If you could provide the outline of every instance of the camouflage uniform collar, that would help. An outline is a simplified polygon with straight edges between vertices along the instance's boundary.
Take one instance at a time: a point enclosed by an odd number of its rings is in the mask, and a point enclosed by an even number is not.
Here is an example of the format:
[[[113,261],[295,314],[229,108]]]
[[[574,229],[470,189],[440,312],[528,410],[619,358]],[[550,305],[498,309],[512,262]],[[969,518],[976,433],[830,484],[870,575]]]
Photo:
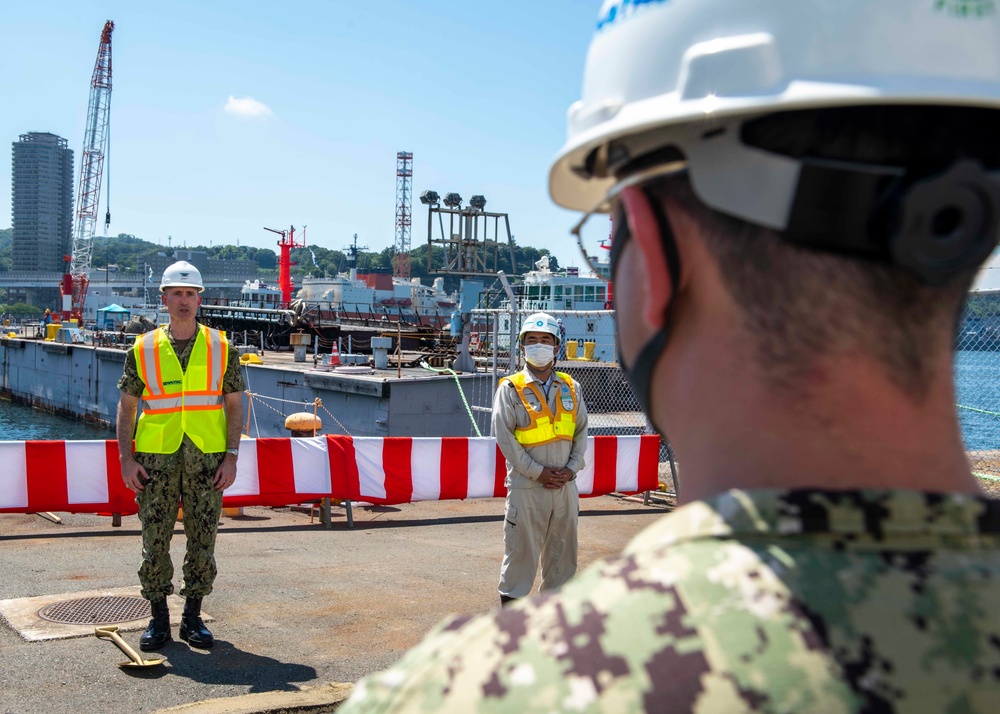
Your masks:
[[[686,504],[647,530],[629,546],[628,551],[699,539],[756,536],[764,536],[770,539],[798,535],[830,535],[854,543],[861,541],[883,542],[898,536],[910,539],[922,536],[928,538],[1000,535],[1000,502],[968,494],[942,494],[900,490],[875,490],[843,491],[756,489],[752,490],[731,490],[711,498]]]
[[[167,336],[169,341],[173,344],[181,342],[193,342],[200,332],[202,325],[196,321],[195,324],[195,331],[192,337],[185,340],[178,340],[171,331],[170,324],[162,325],[161,328]]]
[[[178,359],[181,363],[182,369],[186,369],[188,358],[192,350],[194,344],[201,330],[201,324],[196,322],[196,330],[194,335],[190,338],[186,340],[180,340],[176,339],[170,330],[168,325],[165,325],[161,328],[164,332]]]

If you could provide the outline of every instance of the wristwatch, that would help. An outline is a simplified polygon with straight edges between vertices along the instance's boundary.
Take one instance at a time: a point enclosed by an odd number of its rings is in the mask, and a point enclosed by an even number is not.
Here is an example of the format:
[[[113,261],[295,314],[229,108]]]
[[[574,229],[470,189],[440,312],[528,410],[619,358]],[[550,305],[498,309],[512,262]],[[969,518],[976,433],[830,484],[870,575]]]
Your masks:
[[[226,451],[227,454],[230,454],[238,457],[239,452],[239,448],[227,448]]]

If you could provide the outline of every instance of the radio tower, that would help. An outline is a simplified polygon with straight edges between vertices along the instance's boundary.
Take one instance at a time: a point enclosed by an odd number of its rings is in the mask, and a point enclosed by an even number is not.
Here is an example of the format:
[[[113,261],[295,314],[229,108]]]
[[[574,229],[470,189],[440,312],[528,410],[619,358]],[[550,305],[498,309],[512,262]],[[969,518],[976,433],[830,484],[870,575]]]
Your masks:
[[[410,252],[412,177],[412,152],[397,152],[396,183],[396,211],[395,238],[393,262],[393,277],[409,281],[411,276],[411,269]]]
[[[82,314],[88,286],[95,228],[108,134],[109,113],[112,84],[112,50],[111,41],[114,24],[110,19],[104,25],[92,77],[81,164],[80,180],[77,201],[76,220],[69,272],[63,277],[62,292],[63,298],[62,315],[64,320],[75,318],[82,327]],[[106,227],[110,222],[110,211],[106,217]]]

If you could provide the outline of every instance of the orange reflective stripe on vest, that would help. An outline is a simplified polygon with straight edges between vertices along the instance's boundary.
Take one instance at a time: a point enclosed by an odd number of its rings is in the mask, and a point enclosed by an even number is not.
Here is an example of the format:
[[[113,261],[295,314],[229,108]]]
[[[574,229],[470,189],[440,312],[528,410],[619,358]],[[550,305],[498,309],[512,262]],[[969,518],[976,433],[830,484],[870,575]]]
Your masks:
[[[137,369],[145,387],[140,403],[142,410],[136,429],[136,451],[150,453],[172,453],[178,449],[185,434],[203,453],[222,452],[226,447],[226,427],[222,386],[228,359],[228,342],[223,332],[199,325],[186,370],[182,370],[165,329],[161,328],[137,338],[134,348]]]
[[[578,409],[573,380],[568,374],[560,372],[555,373],[564,384],[559,385],[560,392],[557,398],[557,407],[554,415],[551,410],[544,395],[535,382],[528,382],[526,374],[522,372],[504,378],[513,384],[531,421],[528,426],[515,429],[515,437],[522,446],[537,446],[560,440],[572,440],[575,434]],[[528,390],[533,393],[542,409],[537,411],[525,395]]]

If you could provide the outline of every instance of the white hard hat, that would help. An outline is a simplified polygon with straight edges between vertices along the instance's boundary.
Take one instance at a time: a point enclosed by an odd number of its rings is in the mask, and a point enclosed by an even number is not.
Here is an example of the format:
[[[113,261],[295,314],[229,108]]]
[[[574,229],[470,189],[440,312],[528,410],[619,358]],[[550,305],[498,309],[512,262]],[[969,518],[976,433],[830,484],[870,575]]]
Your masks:
[[[190,287],[197,288],[200,293],[204,290],[201,273],[195,266],[186,261],[178,261],[167,267],[164,272],[161,280],[160,289],[160,293],[171,287]]]
[[[771,228],[783,229],[800,164],[795,160],[743,145],[739,138],[740,123],[747,118],[785,110],[867,105],[929,105],[1000,108],[1000,15],[991,1],[909,0],[902,2],[873,2],[869,0],[797,0],[793,3],[771,0],[604,0],[585,66],[582,98],[568,109],[568,139],[550,171],[549,188],[554,202],[577,211],[594,208],[615,181],[606,167],[616,163],[616,152],[638,156],[666,146],[676,146],[685,156],[692,186],[702,202],[713,208]]]
[[[525,334],[532,332],[539,332],[551,334],[559,342],[559,326],[555,319],[549,314],[542,312],[537,312],[526,317],[522,324],[519,334],[519,341],[523,339]]]

